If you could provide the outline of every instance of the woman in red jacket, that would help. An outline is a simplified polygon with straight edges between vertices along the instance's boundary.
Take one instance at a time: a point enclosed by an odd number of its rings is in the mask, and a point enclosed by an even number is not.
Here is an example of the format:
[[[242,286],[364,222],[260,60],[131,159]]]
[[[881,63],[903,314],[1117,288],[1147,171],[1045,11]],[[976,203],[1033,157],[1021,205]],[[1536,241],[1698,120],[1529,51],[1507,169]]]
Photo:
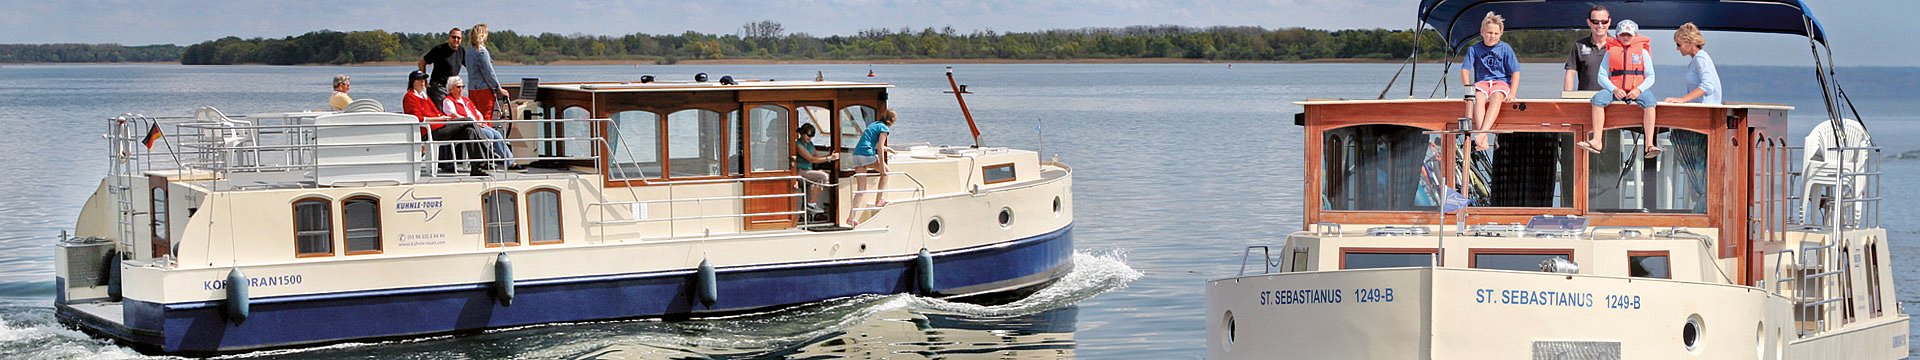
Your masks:
[[[429,141],[472,140],[484,139],[471,120],[457,121],[446,113],[427,96],[426,89],[427,73],[416,71],[409,75],[409,86],[403,101],[403,111],[407,114],[413,115],[429,125],[423,132]],[[441,172],[453,172],[455,161],[448,161],[450,157],[460,160],[478,158],[483,159],[487,158],[487,150],[478,142],[456,144],[459,146],[443,147],[439,152],[441,161],[438,167]],[[477,176],[485,176],[484,170],[492,166],[484,162],[473,162],[472,173]]]

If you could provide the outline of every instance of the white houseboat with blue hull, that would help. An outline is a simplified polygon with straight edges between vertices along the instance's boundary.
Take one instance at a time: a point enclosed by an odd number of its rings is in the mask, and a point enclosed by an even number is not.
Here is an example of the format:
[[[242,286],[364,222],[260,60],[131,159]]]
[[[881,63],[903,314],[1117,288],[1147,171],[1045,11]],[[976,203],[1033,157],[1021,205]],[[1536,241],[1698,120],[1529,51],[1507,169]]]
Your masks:
[[[416,117],[381,111],[379,104],[361,103],[345,112],[309,112],[229,116],[207,107],[187,117],[122,116],[107,121],[112,171],[87,203],[72,235],[64,235],[56,253],[57,315],[66,324],[152,352],[200,354],[460,332],[547,323],[647,317],[681,318],[756,311],[863,294],[900,294],[989,300],[1024,294],[1065,275],[1073,266],[1071,168],[1029,151],[986,147],[895,146],[888,173],[854,174],[848,166],[817,166],[831,174],[825,184],[808,181],[794,163],[794,129],[811,123],[822,135],[803,145],[821,153],[852,148],[860,130],[885,108],[887,84],[817,81],[528,83],[512,88],[514,120],[495,121],[507,130],[513,166],[491,171],[440,172],[434,159],[456,141],[424,141]]]
[[[1642,130],[1641,108],[1621,103],[1601,109],[1599,123],[1588,99],[1517,99],[1506,105],[1490,130],[1499,146],[1487,151],[1468,151],[1475,118],[1468,114],[1474,98],[1307,100],[1296,120],[1304,136],[1304,227],[1274,244],[1247,248],[1240,274],[1207,282],[1207,357],[1221,359],[1909,359],[1910,322],[1895,282],[1894,234],[1880,226],[1879,150],[1854,114],[1834,78],[1829,55],[1814,54],[1828,117],[1809,133],[1790,133],[1787,104],[1659,104],[1653,131]],[[1704,30],[1802,34],[1819,50],[1828,41],[1804,3],[1794,0],[1424,0],[1418,14],[1455,49],[1473,41],[1486,12],[1507,15],[1507,30],[1585,28],[1591,5],[1604,5],[1615,20],[1632,19],[1644,29],[1674,29],[1691,21]],[[1603,145],[1587,151],[1575,144],[1596,131]],[[1455,84],[1460,78],[1449,71],[1443,81]],[[1665,149],[1646,157],[1648,145]]]

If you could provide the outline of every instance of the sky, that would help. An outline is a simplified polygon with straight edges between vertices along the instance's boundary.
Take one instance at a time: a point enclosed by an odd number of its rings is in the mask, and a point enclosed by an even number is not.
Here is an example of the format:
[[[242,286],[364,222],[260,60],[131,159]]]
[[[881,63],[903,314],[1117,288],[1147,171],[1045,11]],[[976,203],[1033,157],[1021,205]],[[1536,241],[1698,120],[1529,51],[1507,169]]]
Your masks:
[[[1300,27],[1323,29],[1409,28],[1418,0],[1085,0],[1063,1],[978,0],[809,0],[532,1],[473,0],[455,1],[392,1],[333,0],[313,1],[165,0],[0,0],[0,43],[50,43],[191,44],[227,36],[254,37],[285,37],[323,29],[347,31],[380,29],[407,32],[438,32],[479,23],[523,33],[618,35],[637,33],[734,33],[745,23],[766,20],[782,23],[787,32],[845,36],[865,29],[951,27],[963,33],[988,29],[1003,32],[1070,28],[1145,25]],[[1920,0],[1807,0],[1827,28],[1839,66],[1910,66],[1920,55],[1920,47],[1883,45],[1912,42],[1920,36],[1920,25],[1905,16],[1920,9]],[[1799,65],[1810,62],[1805,40],[1793,36],[1708,33],[1709,48],[1718,64]],[[1654,39],[1671,39],[1670,33],[1649,31]],[[1665,54],[1655,61],[1680,61],[1678,55]]]

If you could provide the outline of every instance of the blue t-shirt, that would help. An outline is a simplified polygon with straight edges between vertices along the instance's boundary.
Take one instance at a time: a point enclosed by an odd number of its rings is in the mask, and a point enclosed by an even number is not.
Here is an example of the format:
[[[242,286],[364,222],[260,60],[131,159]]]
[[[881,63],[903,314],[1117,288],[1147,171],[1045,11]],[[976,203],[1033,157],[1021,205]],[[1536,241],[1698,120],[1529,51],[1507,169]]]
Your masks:
[[[1475,42],[1468,50],[1466,57],[1467,61],[1461,65],[1461,70],[1472,70],[1475,83],[1491,80],[1496,80],[1510,83],[1513,74],[1519,71],[1520,65],[1515,54],[1509,45],[1505,41],[1492,46],[1487,46],[1482,42]]]
[[[814,170],[814,163],[805,156],[796,155],[796,169],[803,171]],[[815,155],[814,150],[814,145],[807,141],[807,140],[795,139],[794,144],[802,151],[806,152],[807,155]]]
[[[1688,93],[1695,89],[1703,90],[1704,95],[1694,101],[1698,103],[1715,104],[1721,104],[1723,100],[1719,76],[1711,58],[1705,50],[1701,49],[1692,58],[1689,64],[1689,69],[1687,79]]]
[[[876,147],[881,133],[890,133],[890,127],[883,122],[876,121],[868,125],[863,132],[856,146],[853,151],[853,155],[868,156],[877,156]]]

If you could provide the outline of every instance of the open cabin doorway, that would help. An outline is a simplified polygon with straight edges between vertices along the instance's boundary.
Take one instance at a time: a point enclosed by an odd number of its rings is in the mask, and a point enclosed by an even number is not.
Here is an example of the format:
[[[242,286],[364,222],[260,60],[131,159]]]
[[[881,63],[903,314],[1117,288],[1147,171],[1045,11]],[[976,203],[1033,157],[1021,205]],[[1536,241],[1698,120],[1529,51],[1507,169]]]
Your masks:
[[[821,204],[816,208],[824,208],[826,202],[821,200],[825,191],[808,191],[816,183],[831,182],[831,177],[809,180],[801,176],[808,170],[826,170],[823,165],[809,166],[802,156],[795,153],[796,148],[818,149],[814,142],[802,140],[795,135],[802,124],[813,124],[814,129],[828,129],[823,127],[830,118],[823,118],[832,106],[830,102],[775,102],[746,104],[747,115],[741,126],[748,143],[746,180],[743,185],[743,210],[749,214],[770,214],[743,217],[743,228],[750,231],[792,228],[799,224],[801,219],[814,216],[807,204]],[[826,140],[816,135],[813,141]],[[825,152],[814,151],[821,157]]]

